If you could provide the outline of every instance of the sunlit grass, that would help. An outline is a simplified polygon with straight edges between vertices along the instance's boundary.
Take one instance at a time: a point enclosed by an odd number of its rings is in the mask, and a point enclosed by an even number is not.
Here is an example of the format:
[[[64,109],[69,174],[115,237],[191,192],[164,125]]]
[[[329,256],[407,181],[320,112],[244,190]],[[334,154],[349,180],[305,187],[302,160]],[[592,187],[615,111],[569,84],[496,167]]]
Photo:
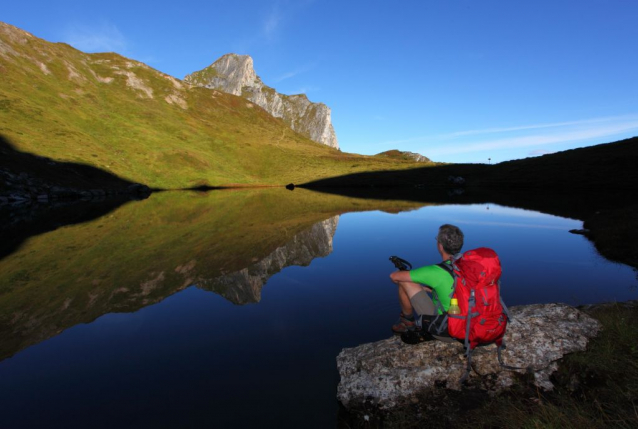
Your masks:
[[[180,188],[201,185],[248,184],[279,185],[304,182],[356,172],[414,168],[413,162],[347,154],[312,141],[294,132],[282,122],[242,98],[204,88],[192,87],[141,64],[115,54],[85,54],[65,44],[53,44],[33,37],[25,45],[13,41],[0,31],[0,38],[22,56],[0,55],[0,132],[21,150],[57,160],[88,164],[128,180],[162,188]],[[46,65],[47,75],[39,64]]]

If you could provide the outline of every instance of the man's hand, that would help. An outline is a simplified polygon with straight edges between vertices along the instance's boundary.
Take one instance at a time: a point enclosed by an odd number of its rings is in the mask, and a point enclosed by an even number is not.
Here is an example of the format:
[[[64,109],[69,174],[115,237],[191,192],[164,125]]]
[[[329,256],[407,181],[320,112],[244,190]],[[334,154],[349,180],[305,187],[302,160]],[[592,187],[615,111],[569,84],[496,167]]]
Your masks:
[[[395,266],[398,269],[402,271],[407,271],[412,269],[412,264],[409,262],[397,256],[391,256],[389,259]]]

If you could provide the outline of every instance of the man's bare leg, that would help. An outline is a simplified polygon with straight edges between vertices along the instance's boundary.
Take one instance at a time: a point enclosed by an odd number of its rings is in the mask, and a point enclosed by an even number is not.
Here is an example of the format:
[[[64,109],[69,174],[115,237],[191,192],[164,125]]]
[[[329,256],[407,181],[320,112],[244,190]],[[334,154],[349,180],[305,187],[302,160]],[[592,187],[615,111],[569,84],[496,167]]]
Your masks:
[[[398,282],[398,293],[399,301],[403,315],[410,317],[412,317],[413,313],[413,308],[411,304],[410,298],[419,292],[425,290],[429,289],[413,282]]]

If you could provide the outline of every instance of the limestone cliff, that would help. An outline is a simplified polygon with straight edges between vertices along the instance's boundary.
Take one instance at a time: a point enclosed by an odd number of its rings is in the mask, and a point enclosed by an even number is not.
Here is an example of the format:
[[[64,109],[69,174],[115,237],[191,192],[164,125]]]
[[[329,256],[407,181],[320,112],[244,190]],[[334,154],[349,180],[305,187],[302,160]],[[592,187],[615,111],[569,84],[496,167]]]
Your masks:
[[[280,94],[274,89],[265,85],[256,74],[253,65],[253,59],[246,55],[228,54],[221,57],[210,66],[202,70],[186,76],[184,81],[192,85],[205,87],[222,91],[246,98],[258,105],[275,117],[281,118],[295,131],[315,141],[337,149],[339,148],[335,132],[331,120],[331,111],[325,104],[310,102],[305,94],[291,95]]]

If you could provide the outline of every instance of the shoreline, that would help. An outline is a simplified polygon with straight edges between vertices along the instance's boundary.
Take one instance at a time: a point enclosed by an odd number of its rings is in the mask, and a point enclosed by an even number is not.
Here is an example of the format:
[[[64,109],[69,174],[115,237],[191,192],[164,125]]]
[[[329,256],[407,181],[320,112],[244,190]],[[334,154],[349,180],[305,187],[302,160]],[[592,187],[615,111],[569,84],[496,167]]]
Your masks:
[[[552,376],[553,390],[545,393],[533,386],[534,377],[528,374],[517,376],[517,383],[505,392],[493,394],[474,388],[465,388],[460,391],[445,390],[436,402],[426,395],[421,395],[410,404],[388,411],[381,411],[373,407],[347,410],[340,404],[338,428],[420,428],[435,425],[446,428],[479,427],[637,427],[638,420],[638,367],[635,363],[638,358],[638,299],[619,303],[611,302],[575,307],[602,323],[602,332],[590,340],[587,350],[566,355],[558,363],[558,371]]]
[[[457,204],[491,203],[539,211],[545,213],[577,219],[583,222],[583,230],[579,232],[592,242],[597,251],[608,260],[629,265],[638,271],[638,248],[633,244],[638,243],[638,204],[626,203],[612,195],[578,191],[553,193],[537,189],[532,192],[524,192],[519,189],[478,188],[471,186],[466,188],[434,187],[423,189],[405,186],[392,186],[381,188],[331,186],[327,188],[308,187],[303,185],[298,187],[312,191],[361,198],[387,200],[391,199]],[[125,198],[136,200],[149,198],[152,193],[175,191],[209,192],[214,191],[238,191],[252,189],[286,188],[293,192],[289,185],[253,185],[185,188],[187,189],[152,189],[140,184],[131,184],[126,187],[99,189],[78,189],[45,184],[24,174],[18,186],[0,193],[0,211],[9,212],[39,210],[81,202],[96,203]],[[561,205],[553,206],[553,200],[559,201]]]

